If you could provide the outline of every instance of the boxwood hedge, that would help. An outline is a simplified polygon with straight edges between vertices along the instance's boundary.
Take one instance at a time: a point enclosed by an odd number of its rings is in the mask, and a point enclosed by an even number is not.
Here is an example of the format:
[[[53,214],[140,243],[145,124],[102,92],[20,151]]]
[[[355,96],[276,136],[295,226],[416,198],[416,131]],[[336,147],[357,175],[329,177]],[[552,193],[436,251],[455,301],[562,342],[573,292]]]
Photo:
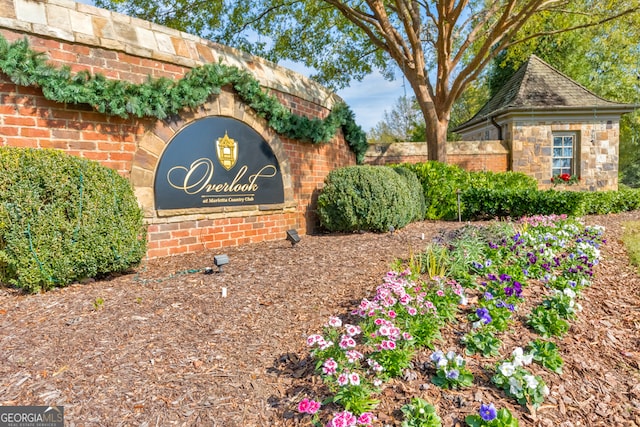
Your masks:
[[[413,173],[403,168],[394,168],[383,166],[351,166],[333,170],[325,180],[325,185],[318,199],[318,214],[321,226],[327,230],[344,232],[359,231],[373,231],[377,232],[388,231],[390,227],[401,228],[413,221],[424,219],[424,197],[419,182]]]
[[[109,273],[125,271],[138,264],[146,252],[146,234],[143,217],[130,183],[116,172],[93,161],[67,155],[58,151],[1,147],[0,152],[0,281],[33,292],[64,286],[81,279],[98,277]]]

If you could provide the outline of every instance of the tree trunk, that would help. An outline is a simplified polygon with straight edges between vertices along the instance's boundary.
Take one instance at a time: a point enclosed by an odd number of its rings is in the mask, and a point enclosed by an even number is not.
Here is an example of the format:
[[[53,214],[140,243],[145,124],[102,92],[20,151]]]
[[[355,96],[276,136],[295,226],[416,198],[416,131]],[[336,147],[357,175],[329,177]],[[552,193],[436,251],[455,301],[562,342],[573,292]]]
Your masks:
[[[417,100],[423,115],[425,122],[425,129],[426,141],[428,149],[428,158],[431,160],[447,163],[447,157],[446,146],[450,112],[437,112],[433,102],[430,99],[425,101],[424,96],[416,96]],[[441,118],[440,116],[446,117]]]
[[[416,99],[425,121],[425,133],[429,160],[440,161],[438,162],[447,163],[446,143],[448,126],[450,118],[450,103],[438,102],[435,95],[433,95],[425,75],[419,70],[406,70],[405,74],[414,92]]]

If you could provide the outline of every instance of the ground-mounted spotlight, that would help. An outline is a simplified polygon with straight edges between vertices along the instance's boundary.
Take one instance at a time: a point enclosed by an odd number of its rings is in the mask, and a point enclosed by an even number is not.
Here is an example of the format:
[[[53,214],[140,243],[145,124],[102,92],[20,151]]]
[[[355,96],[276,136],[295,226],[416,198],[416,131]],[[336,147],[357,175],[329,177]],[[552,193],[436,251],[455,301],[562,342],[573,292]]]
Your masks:
[[[228,255],[224,254],[220,254],[222,255],[218,255],[214,256],[214,265],[218,267],[218,271],[219,273],[223,273],[223,266],[229,263],[229,259]]]
[[[390,235],[393,235],[395,231],[395,227],[391,225],[389,227],[389,231]]]
[[[299,243],[301,239],[296,230],[295,229],[291,229],[286,231],[286,240],[291,242],[292,247],[293,247],[298,243]]]

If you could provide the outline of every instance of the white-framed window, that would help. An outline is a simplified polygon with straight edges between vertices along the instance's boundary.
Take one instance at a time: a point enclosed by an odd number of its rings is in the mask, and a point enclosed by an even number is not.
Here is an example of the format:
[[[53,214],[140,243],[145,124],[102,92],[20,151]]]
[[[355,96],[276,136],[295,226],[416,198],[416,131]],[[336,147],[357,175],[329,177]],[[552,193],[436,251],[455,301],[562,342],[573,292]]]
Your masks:
[[[577,143],[577,133],[559,132],[553,134],[552,157],[552,176],[555,176],[563,174],[576,175],[578,174],[577,165],[577,154],[578,150]]]

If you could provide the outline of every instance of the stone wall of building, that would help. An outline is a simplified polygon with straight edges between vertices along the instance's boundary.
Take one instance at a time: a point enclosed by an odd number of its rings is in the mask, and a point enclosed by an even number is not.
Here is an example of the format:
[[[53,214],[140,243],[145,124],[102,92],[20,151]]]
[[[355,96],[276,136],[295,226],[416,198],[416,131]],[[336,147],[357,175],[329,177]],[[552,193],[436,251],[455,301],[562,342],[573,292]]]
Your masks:
[[[98,113],[86,105],[66,105],[47,100],[40,89],[15,85],[0,73],[0,145],[23,147],[60,149],[70,154],[95,160],[131,179],[148,223],[149,258],[262,241],[284,239],[286,230],[296,228],[302,235],[316,227],[315,200],[327,174],[334,168],[355,164],[355,158],[340,132],[326,145],[313,145],[276,135],[229,87],[200,108],[184,112],[178,120],[133,119],[127,120]],[[193,67],[218,61],[247,70],[268,90],[295,113],[323,119],[340,99],[313,81],[266,61],[194,36],[144,21],[68,0],[0,0],[0,34],[9,41],[26,38],[33,49],[44,53],[52,65],[70,67],[73,72],[85,71],[139,84],[150,76],[178,79]],[[246,123],[263,137],[276,155],[282,170],[286,201],[279,205],[198,209],[164,215],[155,210],[152,185],[158,160],[171,138],[184,126],[195,120],[209,116],[231,117]]]
[[[512,171],[522,172],[537,179],[541,188],[553,188],[552,177],[552,148],[554,132],[574,132],[578,138],[579,161],[577,173],[580,179],[579,185],[563,186],[563,189],[598,191],[603,190],[617,190],[618,186],[619,136],[619,121],[601,119],[603,120],[576,120],[572,123],[564,123],[552,120],[524,121],[514,121],[508,127],[508,135],[511,142],[512,159]]]

